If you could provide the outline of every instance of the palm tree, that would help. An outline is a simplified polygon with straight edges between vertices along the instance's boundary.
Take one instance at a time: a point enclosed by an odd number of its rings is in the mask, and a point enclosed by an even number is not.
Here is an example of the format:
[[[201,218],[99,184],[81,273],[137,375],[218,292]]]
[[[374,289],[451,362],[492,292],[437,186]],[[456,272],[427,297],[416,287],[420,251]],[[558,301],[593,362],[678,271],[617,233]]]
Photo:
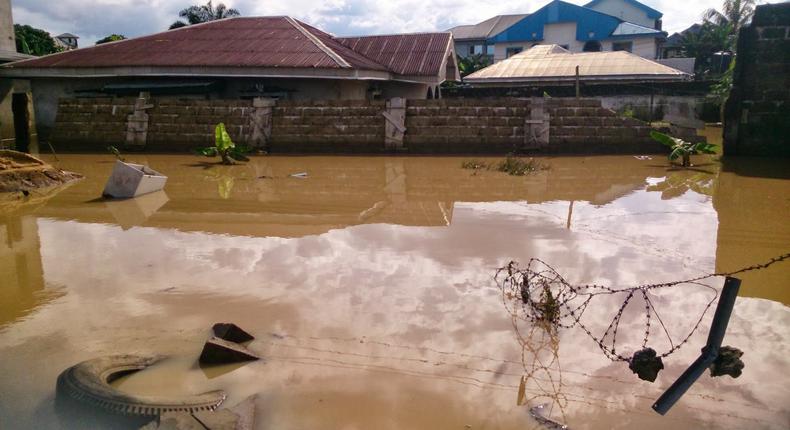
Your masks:
[[[754,12],[755,0],[724,0],[721,12],[711,8],[704,12],[703,16],[704,22],[711,22],[717,25],[730,25],[731,34],[737,34],[740,28],[749,22]]]
[[[173,23],[169,28],[172,29],[205,22],[231,17],[240,16],[240,12],[236,9],[232,8],[227,8],[223,3],[219,3],[215,8],[210,0],[204,5],[194,5],[184,9],[179,12],[179,17],[186,19],[187,22],[180,20]]]

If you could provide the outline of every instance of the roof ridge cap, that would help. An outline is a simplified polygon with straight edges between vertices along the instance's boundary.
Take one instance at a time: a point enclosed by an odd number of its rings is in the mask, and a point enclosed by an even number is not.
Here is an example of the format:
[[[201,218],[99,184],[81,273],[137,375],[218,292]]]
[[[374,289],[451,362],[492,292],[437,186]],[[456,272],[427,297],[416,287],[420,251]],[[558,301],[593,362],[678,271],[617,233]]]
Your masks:
[[[289,16],[285,16],[284,19],[300,32],[341,67],[346,68],[353,68],[343,57],[327,46],[316,36],[303,27],[298,21]]]

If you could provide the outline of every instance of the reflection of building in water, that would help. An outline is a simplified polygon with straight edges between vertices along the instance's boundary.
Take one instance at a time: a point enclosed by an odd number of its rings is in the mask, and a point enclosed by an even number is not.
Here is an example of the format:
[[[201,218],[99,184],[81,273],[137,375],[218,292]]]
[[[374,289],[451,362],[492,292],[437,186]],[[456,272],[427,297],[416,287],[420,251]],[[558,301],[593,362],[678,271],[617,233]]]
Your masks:
[[[381,223],[411,226],[449,226],[452,220],[455,202],[527,201],[533,203],[562,200],[571,201],[587,201],[596,205],[603,205],[643,187],[648,176],[662,176],[663,171],[642,161],[620,157],[560,158],[545,161],[551,168],[525,177],[513,177],[494,171],[476,172],[460,168],[461,158],[355,157],[306,157],[254,158],[249,164],[233,166],[196,165],[192,158],[181,162],[151,156],[152,165],[166,171],[170,179],[166,188],[170,200],[160,205],[148,205],[143,217],[129,216],[119,202],[104,204],[89,203],[101,193],[101,183],[90,181],[68,195],[69,200],[43,208],[39,215],[80,221],[118,224],[126,228],[136,225],[252,236],[298,237],[361,224]],[[109,165],[98,163],[80,163],[87,178],[104,178]],[[296,172],[307,172],[306,180],[289,177]]]
[[[50,294],[46,294],[44,281],[37,222],[35,217],[31,216],[0,218],[0,285],[0,329],[7,324],[25,316],[42,304],[47,302],[54,297]]]

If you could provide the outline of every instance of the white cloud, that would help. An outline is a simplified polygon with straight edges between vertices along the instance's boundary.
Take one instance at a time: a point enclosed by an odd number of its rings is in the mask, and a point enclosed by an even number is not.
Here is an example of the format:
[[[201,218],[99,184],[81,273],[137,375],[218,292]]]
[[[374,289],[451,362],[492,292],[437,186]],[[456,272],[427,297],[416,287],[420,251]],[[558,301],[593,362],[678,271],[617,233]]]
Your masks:
[[[272,0],[264,2],[256,0],[225,0],[225,5],[239,9],[245,15],[290,15],[334,34],[347,35],[444,30],[456,25],[475,23],[498,14],[533,12],[546,4],[548,0],[416,0],[389,1],[367,0],[330,0],[319,2],[304,0]],[[81,37],[81,46],[91,45],[98,39],[113,33],[120,33],[130,37],[140,36],[164,30],[177,18],[177,11],[192,4],[202,3],[202,0],[93,0],[89,7],[84,0],[13,0],[13,11],[16,23],[32,25],[46,30],[54,35],[66,32],[74,33]],[[720,6],[722,0],[697,0],[686,2],[671,0],[644,0],[644,3],[664,13],[664,28],[669,32],[681,31],[698,20],[706,9]],[[570,0],[578,5],[588,1]]]

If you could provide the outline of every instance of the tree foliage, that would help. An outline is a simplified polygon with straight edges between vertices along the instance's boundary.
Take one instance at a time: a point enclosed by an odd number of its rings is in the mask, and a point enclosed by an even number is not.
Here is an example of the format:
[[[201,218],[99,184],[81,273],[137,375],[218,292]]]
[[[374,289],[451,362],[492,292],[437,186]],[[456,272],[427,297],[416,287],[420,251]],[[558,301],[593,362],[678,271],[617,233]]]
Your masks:
[[[737,34],[741,27],[749,23],[754,12],[755,0],[724,0],[721,12],[714,9],[709,9],[704,13],[703,17],[705,21],[721,26],[728,26],[732,34]]]
[[[15,24],[14,29],[16,41],[16,48],[18,52],[30,55],[40,56],[58,52],[63,49],[57,46],[54,40],[48,32],[28,25]]]
[[[459,60],[458,63],[459,72],[462,78],[466,76],[484,68],[490,65],[491,63],[490,57],[482,54],[475,54]]]
[[[236,9],[232,8],[228,8],[222,3],[218,3],[215,7],[210,0],[204,5],[194,5],[184,9],[179,12],[179,16],[185,20],[179,20],[173,23],[169,28],[172,29],[183,27],[189,25],[197,24],[230,17],[240,16],[240,12]]]
[[[99,40],[95,43],[97,45],[109,42],[110,42],[128,39],[124,35],[120,34],[112,34],[110,35],[105,37]]]

